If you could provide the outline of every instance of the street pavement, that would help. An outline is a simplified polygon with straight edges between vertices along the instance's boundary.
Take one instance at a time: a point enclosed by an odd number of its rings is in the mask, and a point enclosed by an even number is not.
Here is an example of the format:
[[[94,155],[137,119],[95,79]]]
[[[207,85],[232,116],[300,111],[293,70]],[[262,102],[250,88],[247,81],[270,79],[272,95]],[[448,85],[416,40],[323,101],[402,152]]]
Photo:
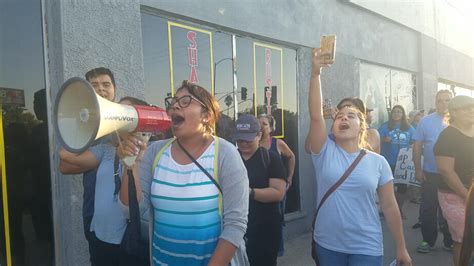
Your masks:
[[[417,252],[416,249],[422,238],[420,229],[411,229],[412,225],[415,224],[418,218],[418,214],[419,204],[407,202],[404,207],[404,211],[407,217],[403,222],[404,232],[408,250],[415,266],[449,266],[453,264],[451,252],[443,250],[442,234],[439,233],[437,242],[434,250],[427,254],[422,254]],[[285,243],[285,256],[278,258],[278,266],[299,266],[314,265],[310,253],[311,234],[309,232],[292,239],[288,239]],[[389,265],[395,258],[395,243],[383,218],[382,221],[382,225],[384,236],[384,262],[383,266]]]

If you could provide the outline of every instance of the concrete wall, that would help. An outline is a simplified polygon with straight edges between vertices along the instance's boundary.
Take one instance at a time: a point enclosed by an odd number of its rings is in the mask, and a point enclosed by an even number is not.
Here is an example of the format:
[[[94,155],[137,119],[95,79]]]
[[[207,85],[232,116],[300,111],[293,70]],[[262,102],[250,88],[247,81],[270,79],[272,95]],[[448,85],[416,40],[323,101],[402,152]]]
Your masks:
[[[467,87],[474,88],[474,57],[470,57],[444,45],[438,43],[435,39],[420,33],[420,61],[421,67],[419,73],[419,96],[421,107],[428,109],[434,106],[435,101],[434,97],[437,90],[439,78],[447,81]]]
[[[85,73],[92,68],[103,66],[110,68],[115,74],[119,98],[124,95],[141,96],[144,89],[144,74],[143,65],[140,8],[138,1],[105,0],[101,1],[87,0],[68,0],[64,1],[44,1],[44,12],[47,25],[47,38],[49,86],[52,97],[51,102],[54,102],[58,89],[65,80],[74,76],[83,77]],[[82,216],[82,176],[68,176],[54,172],[53,177],[53,191],[55,215],[56,261],[58,265],[88,265],[88,252],[83,233]],[[57,172],[58,160],[55,155],[52,168]],[[56,150],[59,148],[56,141]]]
[[[414,71],[418,70],[418,47],[406,45],[418,43],[418,35],[412,30],[367,11],[341,1],[327,0],[314,1],[310,0],[293,1],[289,0],[233,1],[224,1],[204,0],[197,3],[191,0],[184,0],[177,4],[173,1],[161,1],[141,0],[142,5],[154,8],[185,19],[190,18],[195,21],[208,23],[222,29],[227,29],[237,33],[241,32],[247,35],[253,35],[284,43],[295,44],[299,46],[315,47],[319,45],[320,36],[324,34],[333,33],[337,35],[337,49],[338,53],[353,55],[361,59]]]
[[[468,1],[439,1],[435,0],[413,1],[402,1],[380,0],[376,1],[366,0],[347,0],[350,2],[361,7],[374,12],[432,38],[441,44],[470,56],[474,56],[474,37],[471,25],[474,25],[474,18],[472,15],[474,12],[474,5]]]

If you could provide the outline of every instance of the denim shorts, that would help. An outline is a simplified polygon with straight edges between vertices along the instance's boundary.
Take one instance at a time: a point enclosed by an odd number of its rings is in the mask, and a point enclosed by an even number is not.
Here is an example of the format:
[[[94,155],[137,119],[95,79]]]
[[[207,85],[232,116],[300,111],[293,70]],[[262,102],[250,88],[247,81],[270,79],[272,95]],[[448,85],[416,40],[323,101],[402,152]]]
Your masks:
[[[383,262],[383,256],[375,256],[355,254],[351,254],[334,251],[326,249],[317,244],[317,248],[316,248],[319,261],[321,266],[382,266]]]

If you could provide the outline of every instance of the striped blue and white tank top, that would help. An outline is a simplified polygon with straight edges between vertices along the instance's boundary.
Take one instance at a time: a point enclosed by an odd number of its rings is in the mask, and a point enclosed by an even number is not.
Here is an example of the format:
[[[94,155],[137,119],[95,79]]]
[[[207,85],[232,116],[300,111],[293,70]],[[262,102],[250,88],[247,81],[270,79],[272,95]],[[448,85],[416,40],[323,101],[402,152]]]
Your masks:
[[[153,265],[207,265],[216,247],[221,231],[221,219],[218,206],[219,190],[205,174],[193,163],[182,165],[175,162],[171,155],[171,144],[164,151],[155,169],[151,189],[151,202],[154,209],[153,243],[152,247]],[[197,160],[213,177],[214,175],[215,140]]]

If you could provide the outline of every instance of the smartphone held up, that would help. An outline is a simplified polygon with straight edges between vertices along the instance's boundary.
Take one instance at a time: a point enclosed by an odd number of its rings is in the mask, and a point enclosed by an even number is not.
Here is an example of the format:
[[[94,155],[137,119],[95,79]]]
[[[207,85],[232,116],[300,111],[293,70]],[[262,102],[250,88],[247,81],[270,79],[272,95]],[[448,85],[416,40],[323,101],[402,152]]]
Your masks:
[[[334,62],[335,58],[336,48],[336,35],[322,35],[321,38],[320,42],[321,52],[327,60]]]

